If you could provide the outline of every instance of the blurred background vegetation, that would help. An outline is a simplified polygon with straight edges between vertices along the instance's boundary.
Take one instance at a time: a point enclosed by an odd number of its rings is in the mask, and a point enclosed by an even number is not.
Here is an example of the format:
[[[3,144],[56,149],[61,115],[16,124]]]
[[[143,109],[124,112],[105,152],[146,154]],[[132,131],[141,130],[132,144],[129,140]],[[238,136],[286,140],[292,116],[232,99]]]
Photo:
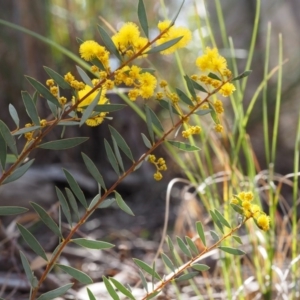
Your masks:
[[[78,51],[77,37],[84,40],[91,39],[101,40],[97,30],[97,24],[101,24],[111,33],[127,21],[137,22],[136,8],[138,0],[130,0],[125,2],[120,0],[104,1],[80,0],[34,0],[10,1],[0,0],[0,18],[46,37],[77,55]],[[284,66],[284,73],[278,157],[278,171],[284,173],[288,172],[292,162],[296,125],[299,107],[300,50],[300,38],[298,31],[300,24],[300,4],[298,0],[263,0],[261,4],[261,15],[253,65],[250,68],[254,71],[250,77],[244,101],[246,106],[263,76],[264,57],[267,23],[272,23],[270,69],[276,67],[278,54],[278,33],[283,33],[284,57],[289,60]],[[72,60],[60,51],[36,38],[0,23],[0,56],[1,60],[0,75],[0,87],[1,103],[0,118],[12,126],[7,107],[11,102],[17,109],[24,124],[28,120],[25,115],[20,94],[21,89],[32,91],[23,74],[31,76],[44,83],[48,76],[43,69],[44,64],[63,75],[69,71],[76,73],[75,64]],[[187,25],[193,32],[193,40],[187,49],[180,52],[181,61],[187,75],[195,72],[194,60],[202,51],[198,27],[201,27],[202,35],[207,37],[207,45],[211,45],[215,42],[221,53],[230,61],[230,53],[227,40],[222,39],[219,23],[220,13],[217,8],[222,10],[227,29],[227,35],[232,37],[236,50],[235,54],[239,64],[239,72],[244,71],[247,54],[249,48],[257,2],[253,0],[199,1],[186,0],[176,24]],[[165,14],[172,19],[182,0],[170,0],[168,1],[145,1],[150,26],[154,29],[149,35],[155,35],[157,22],[164,19]],[[157,57],[150,60],[161,72],[160,77],[165,78],[175,86],[182,85],[175,56]],[[264,165],[262,135],[261,101],[257,101],[249,128],[253,146],[262,164]],[[136,144],[135,138],[139,133],[141,128],[137,121],[129,117],[134,113],[129,109],[115,115],[113,125],[123,131],[132,146]],[[94,160],[99,160],[102,151],[98,139],[107,132],[106,124],[96,128],[80,128],[82,134],[88,134],[94,138],[82,150],[88,152]],[[70,162],[78,157],[79,149],[64,155],[51,154],[50,157],[37,153],[37,160],[42,163],[61,162]],[[269,112],[274,109],[276,89],[276,77],[269,82],[268,92]],[[208,34],[211,29],[215,34],[215,41],[209,39]],[[76,132],[69,131],[68,135],[77,135]],[[117,96],[111,101],[122,101]],[[207,22],[209,16],[211,28]],[[137,149],[136,155],[141,155]],[[49,138],[54,139],[53,133]]]

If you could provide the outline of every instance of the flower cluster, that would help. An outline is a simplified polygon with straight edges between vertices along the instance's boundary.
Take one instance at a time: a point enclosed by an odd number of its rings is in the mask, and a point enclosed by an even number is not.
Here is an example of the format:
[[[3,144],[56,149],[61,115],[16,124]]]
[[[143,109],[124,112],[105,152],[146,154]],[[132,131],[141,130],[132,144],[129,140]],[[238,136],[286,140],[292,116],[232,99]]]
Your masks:
[[[200,70],[203,74],[199,76],[193,75],[192,79],[197,80],[204,84],[208,91],[210,91],[212,87],[214,89],[219,89],[218,91],[222,96],[227,97],[231,95],[235,90],[234,84],[227,82],[232,76],[231,71],[227,68],[227,64],[226,59],[219,54],[216,48],[210,49],[212,48],[207,47],[204,54],[202,56],[198,57],[196,61],[196,65]]]
[[[255,222],[259,228],[265,231],[269,230],[270,226],[270,219],[261,209],[258,205],[252,203],[254,197],[252,192],[240,192],[236,197],[235,195],[231,201],[232,204],[236,205],[241,208],[241,211],[242,215],[248,219],[253,218]]]
[[[143,70],[137,66],[134,65],[130,67],[128,66],[123,67],[122,69],[115,72],[115,77],[114,82],[117,86],[123,83],[127,86],[133,87],[128,94],[130,100],[135,101],[138,96],[140,96],[145,99],[147,99],[153,96],[154,92],[157,82],[156,78],[148,72],[143,72]]]
[[[140,36],[140,32],[138,27],[135,23],[131,22],[126,22],[121,28],[113,37],[112,35],[112,40],[115,45],[121,54],[122,55],[127,55],[125,56],[131,57],[136,53],[146,46],[149,42],[147,38],[143,37]],[[151,47],[147,47],[143,52],[147,52],[150,48]],[[140,56],[146,56],[141,54]]]
[[[109,69],[109,59],[110,53],[103,46],[99,45],[96,41],[92,40],[89,40],[82,43],[79,48],[79,52],[82,58],[87,61],[93,61],[94,59],[98,59],[104,67],[105,69]]]
[[[167,31],[162,34],[162,36],[156,41],[157,45],[160,45],[180,37],[182,38],[175,44],[169,48],[165,50],[161,51],[161,54],[170,54],[176,51],[177,49],[185,47],[190,41],[192,37],[190,30],[186,28],[182,27],[175,27],[174,25],[170,26],[172,21],[166,20],[158,23],[158,28],[160,32]]]
[[[156,166],[156,171],[153,176],[155,180],[159,181],[160,180],[161,180],[163,176],[162,175],[160,171],[166,171],[167,169],[166,163],[164,159],[162,158],[156,159],[156,156],[154,155],[149,155],[148,157],[148,161]]]
[[[201,127],[197,125],[198,126],[188,126],[190,127],[186,130],[182,131],[182,136],[185,138],[187,138],[192,135],[199,134],[201,131]]]

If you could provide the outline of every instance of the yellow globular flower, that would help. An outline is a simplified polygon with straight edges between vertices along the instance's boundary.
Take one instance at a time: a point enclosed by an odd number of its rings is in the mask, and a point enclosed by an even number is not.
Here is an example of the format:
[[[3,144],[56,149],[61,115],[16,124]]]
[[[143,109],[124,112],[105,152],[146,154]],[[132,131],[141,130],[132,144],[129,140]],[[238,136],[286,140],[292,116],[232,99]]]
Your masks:
[[[270,217],[264,214],[262,214],[256,219],[258,227],[265,231],[269,230],[270,226]]]
[[[190,41],[192,37],[192,35],[189,29],[182,27],[176,27],[173,25],[162,35],[163,36],[156,41],[157,45],[160,45],[179,37],[182,37],[178,42],[169,48],[160,52],[162,54],[170,54],[176,51],[177,49],[185,47]],[[171,22],[172,21],[166,20],[165,21],[159,22],[158,27],[161,33],[165,30],[170,26]]]
[[[55,97],[58,96],[58,87],[56,86],[51,86],[50,89],[51,94],[55,96]]]
[[[99,72],[99,68],[97,66],[93,65],[91,67],[91,71],[94,73]]]
[[[220,88],[219,92],[222,96],[227,97],[231,95],[236,89],[232,83],[227,83],[229,82],[226,83]]]
[[[225,58],[220,55],[219,54],[217,48],[210,49],[212,48],[207,47],[204,54],[196,59],[196,66],[202,71],[209,71],[216,72],[222,74],[222,73],[226,68],[227,70],[227,63]]]
[[[65,105],[67,101],[67,98],[65,97],[60,97],[59,99],[59,103],[63,105]]]
[[[111,80],[106,80],[104,84],[104,87],[108,90],[110,90],[114,88],[114,82]]]
[[[214,130],[215,128],[215,131],[220,133],[223,132],[223,126],[220,124],[216,124]]]
[[[138,27],[135,23],[131,22],[128,22],[124,24],[116,35],[117,37],[118,44],[115,46],[119,46],[120,45],[126,47],[133,44],[135,40],[137,40],[140,36],[140,32]],[[113,42],[114,40],[114,35],[112,38]]]
[[[74,80],[70,82],[71,87],[77,90],[81,90],[85,88],[85,83],[77,81],[78,80]]]
[[[45,127],[47,125],[47,121],[45,119],[41,119],[43,120],[40,120],[40,125],[41,127]]]
[[[136,99],[139,95],[139,90],[137,89],[133,89],[129,91],[128,96],[131,101],[135,101]]]
[[[164,88],[168,86],[168,84],[166,80],[161,80],[159,84],[161,88]]]
[[[149,155],[148,157],[148,161],[151,163],[155,163],[156,159],[156,156],[154,155]]]
[[[156,181],[160,181],[163,177],[161,173],[162,172],[157,171],[156,174],[155,172],[153,176]]]
[[[26,132],[25,134],[24,132],[24,137],[28,140],[26,141],[31,141],[33,138],[33,132]]]
[[[46,81],[46,85],[50,87],[54,85],[55,83],[53,79],[49,79]]]
[[[224,112],[223,104],[222,101],[218,100],[215,100],[214,105],[214,107],[217,113],[220,114]]]
[[[75,81],[75,78],[69,71],[64,77],[64,78],[66,82],[71,83],[74,79]]]
[[[161,92],[157,92],[156,97],[157,100],[159,100],[163,99],[163,95],[165,95]]]

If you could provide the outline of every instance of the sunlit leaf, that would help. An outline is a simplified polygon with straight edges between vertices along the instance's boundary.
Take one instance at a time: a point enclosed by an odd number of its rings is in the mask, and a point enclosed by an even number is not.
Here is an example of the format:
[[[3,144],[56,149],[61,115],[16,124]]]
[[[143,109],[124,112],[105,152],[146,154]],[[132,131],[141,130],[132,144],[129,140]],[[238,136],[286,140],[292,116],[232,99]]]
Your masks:
[[[146,54],[150,54],[160,52],[165,50],[171,47],[177,43],[182,39],[182,35],[181,37],[178,37],[169,41],[159,45],[159,46],[154,47],[148,51],[144,53]]]
[[[238,243],[242,245],[243,243],[240,237],[235,235],[232,235],[232,238],[234,238],[234,240]]]
[[[139,21],[144,32],[146,37],[148,38],[148,24],[146,11],[145,6],[143,0],[139,0],[138,4],[138,8],[137,12]]]
[[[198,263],[194,264],[193,263],[192,268],[198,271],[206,271],[210,269],[210,267],[204,264],[196,264]]]
[[[111,297],[115,300],[120,300],[119,296],[118,295],[113,287],[109,281],[105,276],[102,276],[102,278],[107,290]]]
[[[196,224],[196,228],[198,235],[204,246],[206,246],[206,240],[204,231],[203,226],[201,222],[202,221],[197,221]]]
[[[37,240],[26,228],[19,224],[17,224],[17,226],[23,238],[31,249],[39,256],[48,261],[46,254],[39,242]]]
[[[198,275],[199,275],[199,272],[192,272],[182,275],[174,280],[177,282],[182,281],[185,281],[193,278]]]
[[[146,147],[150,149],[152,146],[152,145],[148,138],[142,133],[141,133],[143,141]]]
[[[51,93],[43,84],[31,77],[27,76],[25,76],[26,78],[33,87],[46,99],[52,103],[57,107],[61,107],[60,103],[59,102],[55,96],[51,94]]]
[[[43,294],[36,299],[38,300],[52,300],[66,293],[73,285],[73,283],[70,283],[48,292]]]
[[[122,151],[130,160],[134,162],[134,160],[130,149],[128,145],[127,144],[124,139],[116,129],[109,125],[109,129],[111,134],[114,138],[118,146]]]
[[[117,160],[110,145],[106,139],[104,139],[104,144],[107,157],[112,167],[117,174],[119,176],[120,176],[120,172]]]
[[[55,71],[53,70],[48,67],[44,66],[44,69],[47,73],[61,88],[66,89],[70,89],[71,87],[65,80],[62,76]]]
[[[128,214],[134,216],[134,214],[130,208],[125,202],[122,198],[120,194],[116,191],[114,191],[117,204],[121,210],[122,210]]]
[[[23,207],[15,206],[0,206],[0,216],[10,215],[14,215],[24,213],[28,211],[28,209]]]
[[[214,212],[214,211],[211,210],[209,211],[213,221],[215,223],[222,233],[224,233],[223,225],[222,224]]]
[[[17,128],[19,128],[19,120],[20,122],[19,117],[17,111],[13,105],[11,104],[9,104],[9,110],[10,116],[11,116],[13,120],[16,125]]]
[[[187,143],[176,141],[172,141],[168,140],[167,142],[171,144],[173,146],[181,150],[189,152],[194,151],[199,151],[200,149],[199,147],[192,145],[191,145]]]
[[[253,70],[248,70],[240,74],[236,77],[231,80],[231,81],[235,81],[241,79],[250,75],[252,71]]]
[[[176,87],[176,92],[177,94],[180,99],[181,100],[188,105],[193,107],[194,105],[193,101],[181,90],[177,88]]]
[[[223,251],[230,254],[235,255],[244,255],[245,253],[245,252],[239,249],[228,247],[223,246],[219,246],[218,248]]]
[[[40,126],[40,120],[38,114],[37,109],[31,97],[27,91],[22,91],[21,93],[24,104],[28,115],[32,121],[36,126]]]
[[[166,254],[162,253],[161,252],[161,256],[163,261],[168,268],[173,272],[175,272],[175,268],[172,262],[168,256]]]
[[[71,242],[75,243],[78,245],[91,249],[96,249],[100,250],[105,249],[109,249],[115,246],[115,245],[112,244],[107,242],[101,241],[91,240],[83,238],[78,238],[76,239],[72,239]]]
[[[220,212],[216,209],[214,211],[216,215],[222,224],[227,227],[231,229],[231,225],[229,223]]]
[[[57,196],[58,196],[59,201],[63,212],[67,220],[69,225],[72,226],[72,222],[70,210],[69,206],[63,194],[59,188],[55,187]]]
[[[97,94],[96,96],[90,104],[91,105],[88,105],[86,109],[83,111],[80,122],[80,126],[81,126],[85,123],[88,118],[90,118],[93,113],[93,112],[99,101],[102,91],[101,89]]]
[[[121,283],[120,282],[113,278],[109,278],[109,279],[113,284],[116,288],[118,290],[127,297],[133,300],[135,300],[135,299],[131,292]]]
[[[33,202],[30,203],[30,204],[39,216],[41,221],[55,234],[59,237],[62,237],[61,231],[60,230],[56,223],[54,221],[44,209],[39,205]]]
[[[192,258],[191,252],[190,251],[186,245],[181,238],[177,236],[177,239],[176,237],[178,245],[181,250],[187,257]]]
[[[82,153],[80,154],[82,155],[85,165],[90,173],[96,181],[100,184],[103,189],[107,189],[106,188],[103,178],[95,164],[93,162],[86,154]]]
[[[72,267],[60,264],[56,264],[56,266],[57,266],[65,272],[70,275],[74,278],[80,282],[84,284],[89,284],[93,283],[93,281],[88,275],[83,272]]]
[[[194,255],[198,255],[199,253],[197,246],[195,244],[190,237],[186,236],[185,239],[190,249]]]
[[[69,138],[53,141],[48,142],[38,145],[39,148],[51,150],[63,150],[75,147],[88,140],[90,138],[86,137],[77,137],[73,138]]]
[[[98,25],[98,29],[101,37],[108,51],[112,53],[121,61],[122,61],[122,58],[118,50],[110,37],[107,33],[102,27]]]
[[[10,149],[14,155],[18,156],[18,152],[17,150],[15,138],[14,138],[6,124],[1,120],[0,121],[0,132],[7,145]]]
[[[12,182],[18,179],[25,174],[32,164],[33,164],[34,160],[35,159],[32,159],[24,164],[20,167],[18,168],[10,175],[4,180],[2,184],[6,184],[7,183]]]
[[[30,267],[30,265],[26,257],[22,251],[20,251],[20,255],[22,264],[25,271],[26,276],[32,288],[34,288],[38,286],[38,281]]]
[[[89,296],[89,300],[97,300],[93,294],[89,289],[90,288],[87,288],[88,296]]]
[[[134,258],[133,259],[133,260],[136,265],[147,273],[149,274],[155,278],[159,280],[161,280],[161,279],[157,272],[155,270],[153,273],[153,268],[149,266],[149,265],[142,261],[138,259]]]
[[[83,192],[78,184],[74,178],[71,174],[70,172],[69,172],[65,169],[63,169],[63,171],[69,184],[71,188],[71,189],[75,195],[84,207],[86,208],[88,207],[87,204],[86,199]]]

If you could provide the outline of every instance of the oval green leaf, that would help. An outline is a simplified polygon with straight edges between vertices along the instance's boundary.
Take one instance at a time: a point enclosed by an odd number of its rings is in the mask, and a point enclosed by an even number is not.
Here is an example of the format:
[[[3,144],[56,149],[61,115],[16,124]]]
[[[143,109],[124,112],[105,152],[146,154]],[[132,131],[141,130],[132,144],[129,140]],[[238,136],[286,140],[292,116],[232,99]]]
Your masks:
[[[133,300],[135,300],[135,299],[131,292],[121,283],[120,282],[113,278],[109,278],[109,279],[113,284],[116,288],[118,290],[127,297]]]
[[[105,249],[109,249],[115,246],[115,245],[112,244],[107,242],[93,240],[89,240],[84,238],[79,238],[75,239],[72,239],[71,241],[76,244],[90,249],[96,249],[100,250]]]
[[[134,214],[130,208],[125,202],[122,198],[120,194],[116,191],[114,191],[117,204],[121,210],[122,210],[128,214],[134,216]]]
[[[206,271],[210,269],[210,267],[204,264],[194,264],[193,263],[192,268],[198,271]]]
[[[61,107],[60,103],[59,102],[55,96],[51,94],[51,93],[43,84],[31,77],[27,76],[25,76],[26,78],[33,87],[46,99],[52,103],[57,107]]]
[[[198,273],[200,272],[191,272],[186,274],[179,276],[181,277],[176,278],[175,281],[180,282],[178,281],[183,281],[191,279],[200,274]]]
[[[4,184],[11,182],[12,182],[18,179],[25,174],[30,167],[34,161],[34,159],[31,160],[24,164],[13,172],[13,173],[4,180],[3,183]]]
[[[138,8],[137,12],[139,21],[144,32],[146,37],[148,38],[149,32],[147,17],[145,6],[143,0],[139,0],[138,4]]]
[[[197,223],[196,221],[196,229],[199,237],[205,247],[206,247],[206,240],[204,231],[203,226],[201,222],[202,221],[198,221]]]
[[[189,152],[195,151],[199,151],[200,149],[199,147],[192,145],[191,145],[187,143],[176,141],[172,141],[168,140],[167,142],[171,144],[173,146],[181,150]]]
[[[219,246],[221,247],[217,247],[221,250],[227,253],[234,255],[244,255],[245,253],[245,252],[239,249],[229,247],[223,246]]]
[[[65,272],[70,275],[74,278],[80,282],[84,284],[89,284],[93,283],[93,280],[88,275],[83,272],[76,269],[72,267],[60,264],[56,264],[56,266],[58,266],[60,268]]]
[[[51,150],[62,150],[71,148],[75,147],[88,140],[90,138],[86,137],[78,137],[74,138],[68,138],[60,140],[53,141],[38,145],[38,148],[46,149]]]
[[[31,249],[39,256],[43,258],[44,260],[48,261],[47,257],[45,253],[45,252],[40,244],[37,240],[26,228],[19,224],[17,224],[17,226],[23,238]]]
[[[52,218],[49,215],[41,206],[33,202],[30,203],[30,204],[39,216],[42,222],[55,234],[59,237],[63,237],[59,228]]]
[[[26,110],[26,111],[28,115],[32,121],[36,126],[40,126],[40,120],[38,114],[37,109],[31,97],[27,91],[22,91],[21,94]]]
[[[147,273],[154,277],[155,278],[159,280],[161,280],[161,278],[156,271],[153,271],[153,268],[149,266],[149,265],[142,261],[138,259],[134,258],[133,259],[133,260],[136,265]]]
[[[169,48],[179,42],[182,38],[182,36],[180,37],[178,37],[162,44],[151,49],[144,54],[150,54],[160,52]]]
[[[36,299],[38,300],[52,300],[66,293],[73,285],[73,283],[70,283],[58,288],[43,294]]]
[[[14,138],[6,124],[1,120],[0,121],[0,132],[7,145],[10,149],[14,155],[18,156],[18,152],[17,150],[15,138]]]
[[[26,208],[15,206],[0,206],[0,216],[10,215],[14,215],[24,213],[28,211],[28,209]]]

